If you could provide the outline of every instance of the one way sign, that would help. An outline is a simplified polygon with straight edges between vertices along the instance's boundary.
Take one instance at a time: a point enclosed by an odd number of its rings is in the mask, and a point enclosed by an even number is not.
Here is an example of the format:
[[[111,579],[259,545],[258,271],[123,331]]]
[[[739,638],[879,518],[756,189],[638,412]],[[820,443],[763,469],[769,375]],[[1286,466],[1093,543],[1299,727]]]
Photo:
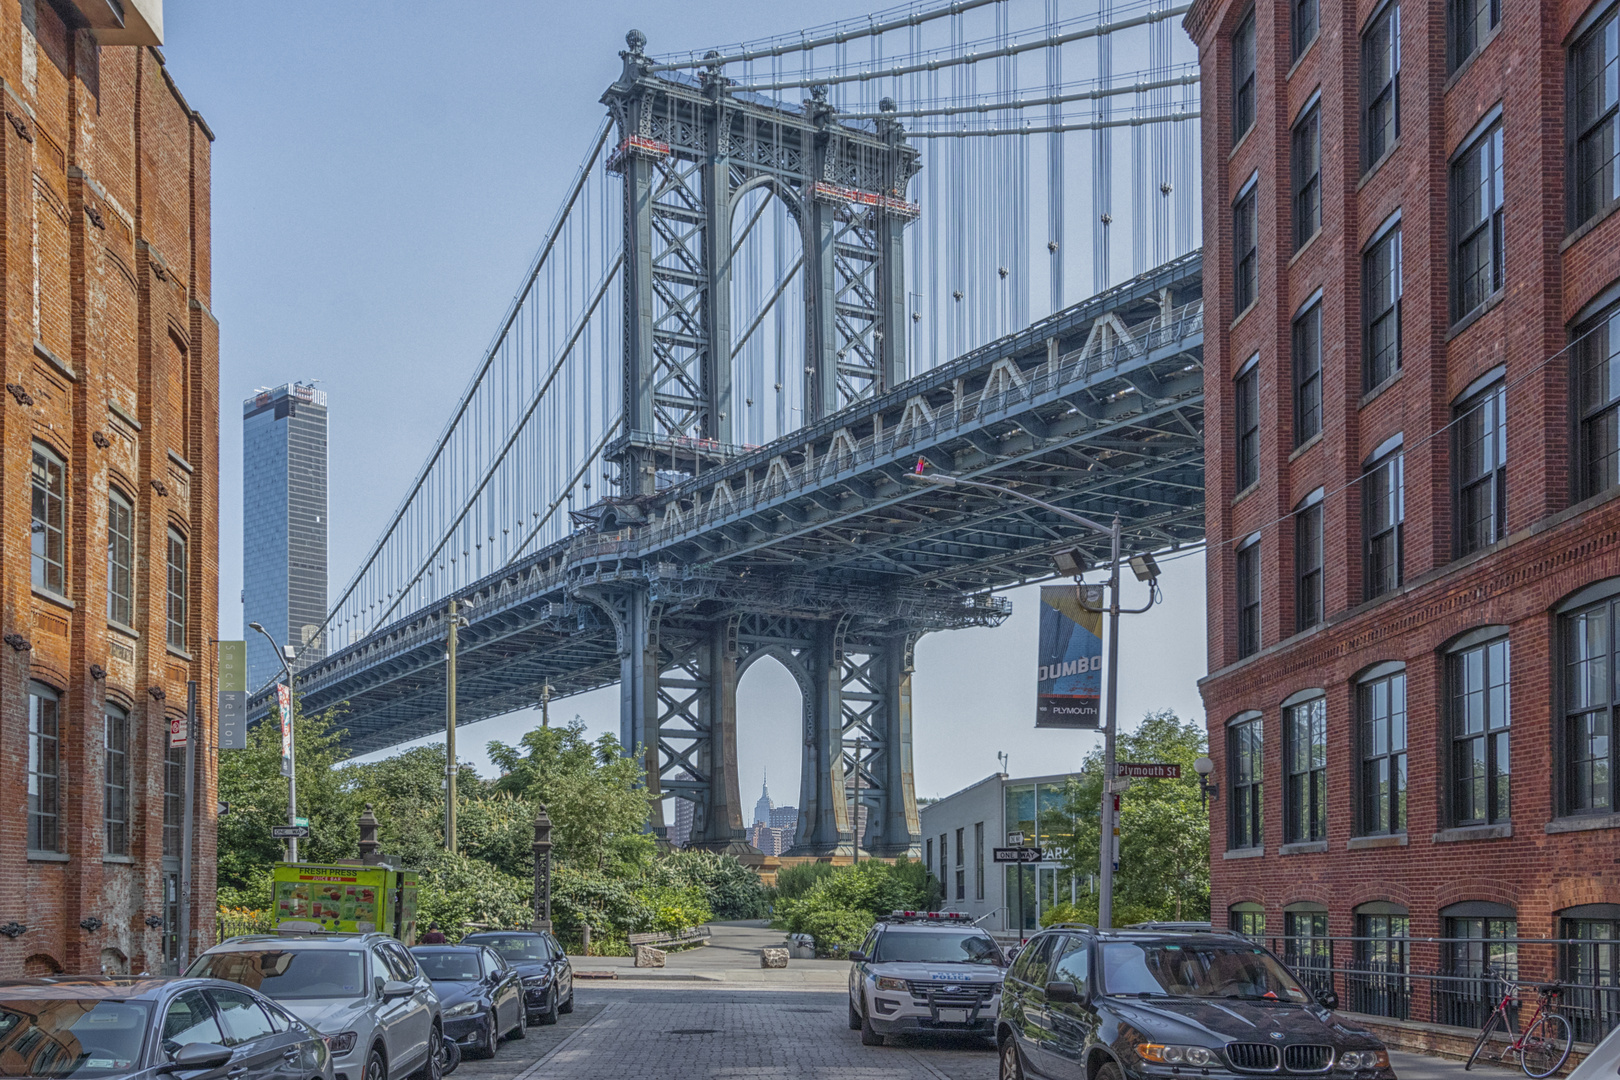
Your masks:
[[[1016,847],[1010,847],[1004,848],[998,847],[993,849],[993,863],[1032,863],[1042,861],[1044,854],[1042,848]]]

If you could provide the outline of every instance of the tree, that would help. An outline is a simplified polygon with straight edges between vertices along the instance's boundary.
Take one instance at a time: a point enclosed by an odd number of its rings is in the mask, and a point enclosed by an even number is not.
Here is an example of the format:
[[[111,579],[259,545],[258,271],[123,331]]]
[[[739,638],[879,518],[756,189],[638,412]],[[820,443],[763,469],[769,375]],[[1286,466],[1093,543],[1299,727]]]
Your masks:
[[[446,773],[446,754],[443,745],[422,745],[380,761],[345,766],[341,771],[341,782],[352,792],[356,805],[371,805],[379,824],[378,836],[384,854],[398,857],[407,866],[422,866],[444,848],[444,784]],[[476,802],[486,786],[471,766],[462,763],[458,770],[458,848],[465,844],[459,813],[470,802]]]
[[[1116,756],[1119,761],[1179,763],[1182,775],[1179,780],[1138,780],[1121,796],[1119,868],[1114,875],[1114,922],[1120,925],[1154,919],[1207,919],[1209,915],[1209,814],[1200,796],[1193,762],[1207,750],[1206,735],[1200,724],[1181,721],[1170,709],[1148,713],[1137,730],[1119,735]],[[1103,755],[1100,748],[1087,756],[1077,780],[1069,781],[1062,810],[1074,827],[1062,829],[1073,841],[1054,845],[1065,868],[1081,877],[1098,873],[1100,803],[1102,790]],[[1095,893],[1084,893],[1074,909],[1065,904],[1056,917],[1096,922],[1098,905]]]

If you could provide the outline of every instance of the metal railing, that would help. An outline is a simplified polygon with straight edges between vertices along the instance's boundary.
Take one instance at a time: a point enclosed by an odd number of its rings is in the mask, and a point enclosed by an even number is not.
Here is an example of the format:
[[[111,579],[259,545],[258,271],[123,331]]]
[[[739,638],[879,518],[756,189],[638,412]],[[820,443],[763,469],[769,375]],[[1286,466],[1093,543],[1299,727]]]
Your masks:
[[[1561,985],[1558,1009],[1570,1022],[1577,1042],[1595,1044],[1620,1025],[1620,939],[1488,937],[1447,938],[1375,936],[1321,936],[1256,934],[1249,938],[1267,947],[1293,970],[1309,993],[1335,992],[1345,1010],[1393,1019],[1479,1030],[1500,999],[1499,975],[1525,988],[1552,981]]]

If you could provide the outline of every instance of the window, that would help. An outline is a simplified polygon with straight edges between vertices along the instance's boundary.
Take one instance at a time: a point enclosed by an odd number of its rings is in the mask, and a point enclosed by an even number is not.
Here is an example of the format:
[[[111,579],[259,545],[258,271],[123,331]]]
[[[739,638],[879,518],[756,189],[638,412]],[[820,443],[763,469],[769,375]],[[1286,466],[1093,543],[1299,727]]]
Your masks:
[[[1322,425],[1321,346],[1321,303],[1318,299],[1294,320],[1292,329],[1294,432],[1294,444],[1297,448],[1319,433]]]
[[[1250,361],[1235,379],[1236,462],[1235,491],[1240,493],[1258,481],[1259,434],[1259,396],[1258,365],[1256,357]]]
[[[1327,802],[1325,789],[1326,773],[1326,697],[1319,696],[1283,708],[1287,759],[1285,779],[1285,797],[1287,808],[1285,823],[1285,843],[1322,841],[1326,839]]]
[[[59,852],[59,761],[59,696],[55,691],[39,683],[31,683],[29,689],[28,763],[28,819],[27,846],[30,851]]]
[[[1260,557],[1260,544],[1257,534],[1238,550],[1236,558],[1236,578],[1238,613],[1238,655],[1240,659],[1259,651],[1261,638],[1260,606],[1261,602]]]
[[[1452,236],[1452,317],[1454,322],[1468,315],[1504,286],[1505,272],[1503,131],[1499,121],[1458,157],[1451,170]]]
[[[1292,131],[1291,164],[1293,195],[1294,245],[1296,252],[1315,236],[1321,225],[1321,187],[1320,104],[1312,104],[1296,123]]]
[[[65,594],[65,462],[43,444],[35,443],[32,449],[32,484],[31,561],[32,585],[59,594]]]
[[[1235,145],[1254,124],[1256,109],[1256,35],[1255,14],[1252,8],[1239,24],[1232,37],[1234,102],[1233,114],[1234,122],[1233,140]]]
[[[1578,437],[1577,498],[1592,497],[1620,484],[1620,304],[1577,329],[1576,360]]]
[[[108,620],[130,628],[134,624],[133,606],[133,565],[134,533],[133,510],[131,502],[115,489],[109,492],[108,517]]]
[[[1263,936],[1265,931],[1265,919],[1263,906],[1253,902],[1243,902],[1232,906],[1229,910],[1229,929],[1234,932],[1257,940]]]
[[[962,900],[966,899],[964,856],[964,829],[958,828],[956,832],[955,899]]]
[[[1506,463],[1507,449],[1504,381],[1499,381],[1466,399],[1455,408],[1454,445],[1455,502],[1457,518],[1456,553],[1460,557],[1494,544],[1506,534]]]
[[[1285,909],[1283,960],[1299,977],[1304,986],[1314,997],[1333,988],[1331,946],[1328,940],[1328,912],[1319,904],[1302,903],[1293,905]]]
[[[1323,503],[1322,490],[1318,489],[1294,512],[1296,600],[1296,631],[1304,631],[1322,622],[1324,610],[1323,565],[1324,560]]]
[[[1612,10],[1573,46],[1569,60],[1570,122],[1572,183],[1570,221],[1572,229],[1599,215],[1620,199],[1620,172],[1616,168],[1616,156],[1620,149],[1620,77],[1620,9]]]
[[[1404,670],[1385,670],[1382,664],[1362,679],[1357,688],[1361,767],[1360,785],[1361,819],[1359,824],[1361,835],[1398,834],[1407,831],[1407,739],[1406,674]]]
[[[1394,376],[1401,369],[1401,314],[1402,282],[1401,261],[1402,245],[1401,230],[1398,222],[1379,235],[1363,255],[1363,389],[1369,392]]]
[[[974,825],[974,835],[975,855],[974,860],[975,882],[975,899],[983,901],[985,897],[985,859],[984,822],[979,822]]]
[[[1067,937],[1058,958],[1051,968],[1049,978],[1053,981],[1064,981],[1072,983],[1084,993],[1089,980],[1090,941],[1085,937],[1077,935]]]
[[[187,594],[187,546],[185,538],[176,530],[172,528],[168,530],[167,547],[168,556],[167,575],[167,645],[184,651],[186,644]]]
[[[222,1043],[224,1038],[211,1008],[200,991],[190,991],[181,994],[171,1003],[165,1015],[162,1036],[165,1051],[172,1054],[180,1048],[196,1043]]]
[[[1397,588],[1402,582],[1402,545],[1404,514],[1404,454],[1398,446],[1368,464],[1363,474],[1364,596],[1371,599]]]
[[[210,988],[206,993],[214,1002],[224,1029],[225,1039],[223,1045],[236,1046],[250,1043],[273,1034],[274,1030],[264,1009],[245,992]]]
[[[1448,52],[1449,70],[1455,71],[1477,51],[1483,41],[1496,26],[1500,18],[1499,0],[1448,0]]]
[[[1258,235],[1257,184],[1252,179],[1233,205],[1234,263],[1234,318],[1248,309],[1257,300]]]
[[[1616,657],[1615,623],[1620,611],[1620,598],[1611,597],[1565,616],[1563,623],[1563,653],[1565,669],[1564,710],[1564,732],[1566,811],[1571,814],[1610,813],[1615,804],[1614,726]]]
[[[935,869],[933,857],[934,847],[933,839],[931,837],[926,840],[925,849],[925,866],[932,873]]]
[[[1486,824],[1510,819],[1510,766],[1509,641],[1503,637],[1456,650],[1448,657],[1447,674],[1450,691],[1452,738],[1452,824],[1457,825]]]
[[[1372,18],[1362,36],[1362,92],[1363,172],[1369,170],[1383,158],[1393,146],[1399,135],[1400,8],[1398,2],[1391,2]]]
[[[129,855],[129,803],[130,785],[128,760],[129,754],[129,714],[117,705],[108,705],[105,712],[104,779],[104,808],[105,850],[108,854]]]
[[[1291,39],[1292,59],[1296,62],[1317,36],[1319,23],[1318,0],[1291,0]]]
[[[1504,905],[1481,901],[1465,901],[1441,909],[1444,943],[1443,964],[1448,979],[1436,985],[1441,1023],[1472,1028],[1481,1028],[1494,1003],[1492,996],[1496,973],[1517,980],[1517,924],[1514,910]]]
[[[167,747],[165,755],[164,788],[163,856],[177,858],[182,854],[182,815],[185,768],[185,746]]]
[[[1230,831],[1229,846],[1233,849],[1255,848],[1263,845],[1262,815],[1263,791],[1262,753],[1263,749],[1263,720],[1259,714],[1252,714],[1229,725],[1228,733],[1229,751]]]
[[[1607,1032],[1620,1025],[1620,904],[1590,904],[1561,911],[1559,937],[1574,942],[1561,947],[1559,978],[1569,985],[1561,1010],[1570,1021],[1576,1041],[1592,1043],[1602,1039]]]
[[[1364,904],[1356,910],[1355,962],[1346,979],[1351,1011],[1406,1020],[1410,1011],[1410,982],[1407,978],[1409,918],[1405,908],[1386,902]]]

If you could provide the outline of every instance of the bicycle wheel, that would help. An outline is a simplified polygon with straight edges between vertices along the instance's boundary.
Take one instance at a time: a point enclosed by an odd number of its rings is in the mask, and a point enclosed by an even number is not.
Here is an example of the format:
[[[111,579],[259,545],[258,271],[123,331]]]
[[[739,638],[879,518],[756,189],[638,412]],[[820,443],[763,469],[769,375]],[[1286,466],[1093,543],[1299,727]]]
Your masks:
[[[1537,1080],[1550,1076],[1561,1068],[1569,1056],[1572,1042],[1572,1030],[1567,1020],[1557,1013],[1548,1013],[1539,1018],[1525,1035],[1520,1046],[1520,1065],[1526,1075]]]
[[[1493,1010],[1482,1029],[1464,1066],[1465,1070],[1470,1070],[1488,1043],[1493,1032],[1501,1022],[1505,1027],[1505,1017],[1501,1010]]]

